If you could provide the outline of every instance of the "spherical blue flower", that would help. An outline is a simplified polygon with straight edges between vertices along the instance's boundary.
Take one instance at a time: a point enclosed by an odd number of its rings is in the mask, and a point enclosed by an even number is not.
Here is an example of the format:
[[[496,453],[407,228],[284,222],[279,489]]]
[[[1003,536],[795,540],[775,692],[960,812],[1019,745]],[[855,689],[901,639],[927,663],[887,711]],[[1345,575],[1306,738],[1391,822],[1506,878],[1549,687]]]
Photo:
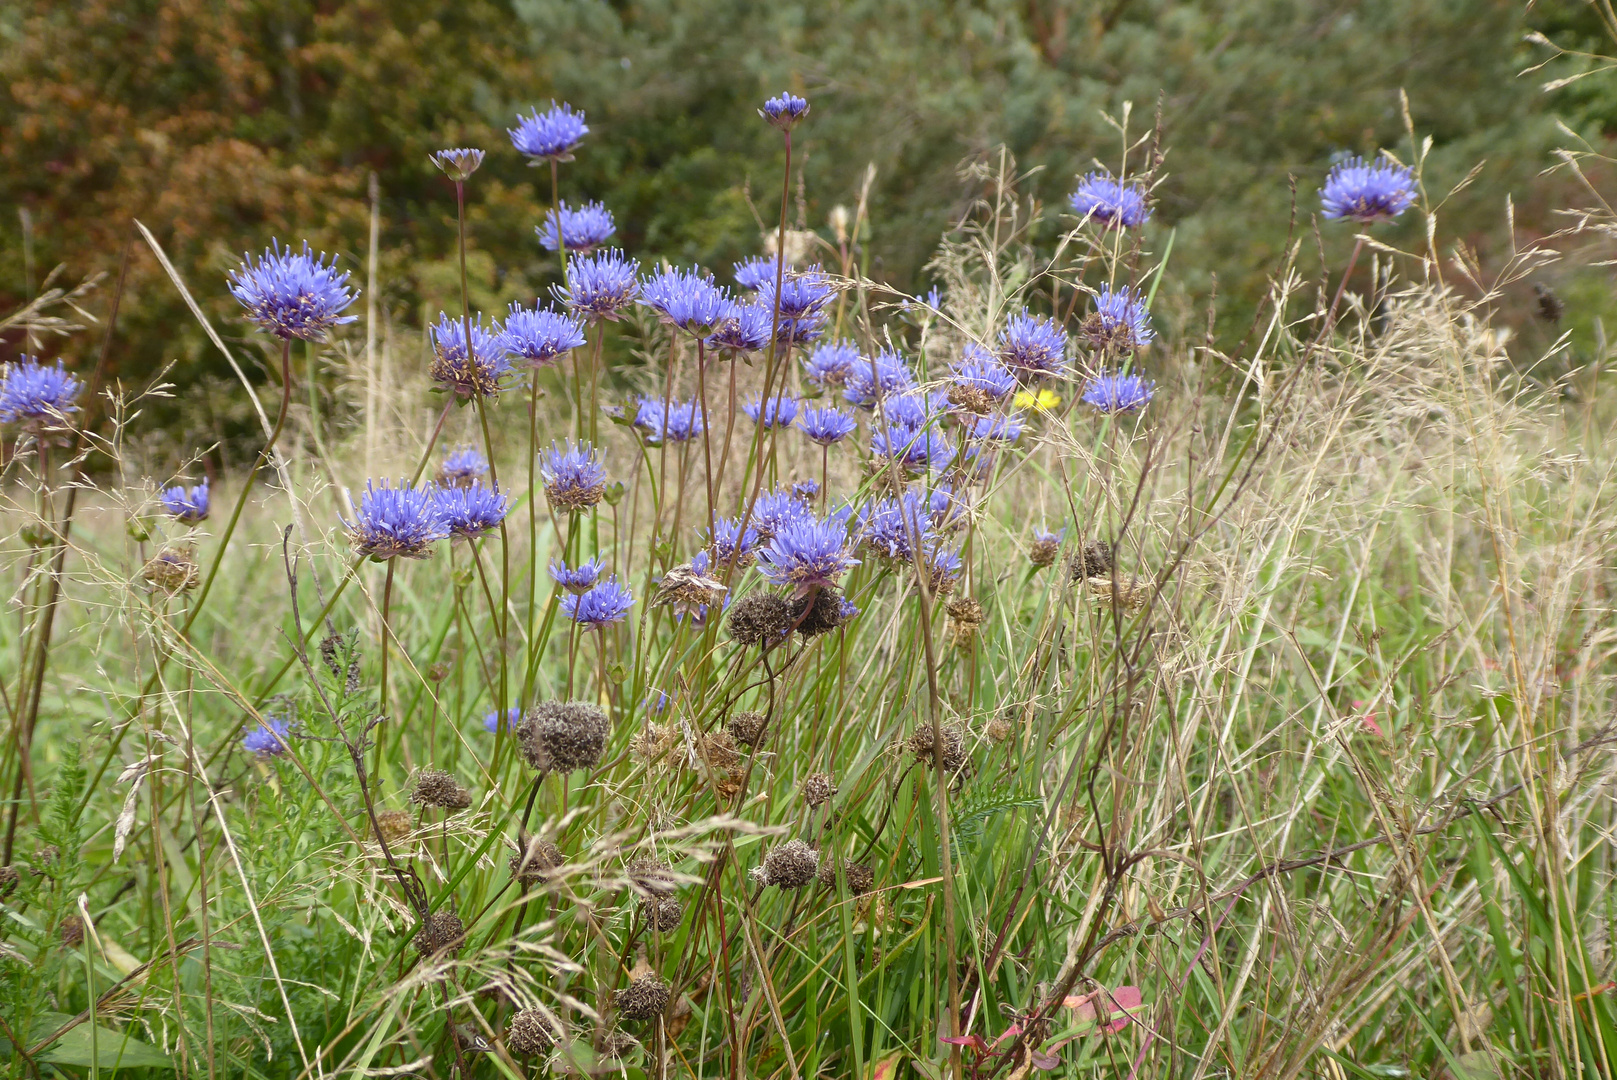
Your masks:
[[[467,323],[461,318],[441,312],[439,322],[429,329],[434,346],[434,358],[429,367],[429,375],[441,387],[463,398],[490,396],[498,392],[501,379],[512,371],[506,356],[506,345],[498,326],[485,328],[481,312],[470,323],[471,350],[468,358],[467,339]]]
[[[209,516],[210,506],[209,481],[205,478],[200,484],[189,488],[178,485],[163,490],[159,496],[165,512],[184,524],[194,524],[203,521]]]
[[[847,370],[844,381],[844,397],[851,404],[865,408],[873,408],[877,398],[887,395],[900,394],[916,388],[917,384],[913,373],[900,356],[888,350],[882,350],[874,359],[862,357]]]
[[[1126,287],[1115,291],[1108,285],[1102,285],[1096,296],[1094,312],[1085,319],[1082,328],[1085,337],[1098,348],[1129,352],[1143,348],[1155,338],[1143,296]]]
[[[1092,171],[1080,179],[1078,186],[1069,199],[1072,208],[1080,216],[1108,227],[1137,228],[1149,220],[1151,212],[1147,204],[1147,192],[1141,184],[1119,182],[1107,173]]]
[[[535,108],[530,116],[518,115],[518,127],[507,130],[512,143],[518,152],[533,159],[532,165],[546,160],[567,161],[572,159],[574,149],[589,131],[582,111],[575,112],[569,104],[558,105],[552,100],[552,108],[542,114]]]
[[[564,613],[584,629],[599,629],[609,624],[622,621],[627,615],[634,602],[632,593],[612,576],[581,594],[569,594],[563,597],[561,605]]]
[[[665,401],[660,398],[637,398],[636,411],[632,425],[643,432],[645,440],[649,445],[659,445],[665,437],[672,443],[683,443],[699,437],[705,430],[699,402],[694,398],[687,401]]]
[[[956,495],[952,485],[940,484],[929,491],[925,498],[925,506],[928,520],[933,528],[945,531],[952,531],[965,524],[968,518],[968,507],[964,498]]]
[[[552,286],[552,293],[561,302],[573,310],[575,314],[591,322],[619,319],[623,309],[634,302],[639,293],[638,261],[627,257],[616,248],[588,255],[576,254],[568,259],[568,286]]]
[[[605,569],[605,563],[597,558],[591,558],[576,567],[569,567],[565,562],[552,559],[548,568],[549,574],[556,583],[569,592],[580,593],[587,591],[595,585]]]
[[[469,178],[480,166],[484,158],[484,150],[473,148],[452,148],[438,151],[430,155],[430,161],[453,181],[462,182]]]
[[[880,498],[862,512],[860,526],[860,541],[878,554],[900,561],[910,561],[917,545],[926,545],[933,536],[928,501],[912,489],[904,492],[899,498]]]
[[[1415,201],[1416,193],[1412,171],[1407,167],[1383,159],[1371,164],[1356,155],[1339,162],[1328,173],[1321,194],[1324,217],[1332,219],[1346,218],[1364,224],[1398,217]]]
[[[772,285],[778,276],[784,277],[786,272],[784,268],[780,267],[778,259],[770,256],[756,256],[743,261],[733,264],[734,277],[738,285],[743,289],[749,291],[757,290],[767,283]]]
[[[972,439],[1009,443],[1017,441],[1024,432],[1025,426],[1020,417],[1015,415],[993,415],[978,417],[969,432]]]
[[[817,384],[826,387],[843,386],[851,370],[862,361],[857,347],[851,342],[845,340],[820,344],[803,362],[806,377]]]
[[[521,706],[513,705],[507,709],[503,719],[497,709],[486,714],[483,720],[484,731],[494,734],[502,730],[509,732],[513,731],[522,718]]]
[[[509,512],[508,498],[495,487],[486,487],[479,482],[465,487],[439,488],[437,495],[438,508],[446,527],[452,536],[474,539],[498,527]]]
[[[244,749],[259,756],[277,756],[290,750],[290,723],[277,717],[267,716],[266,722],[244,736],[242,740],[242,745]]]
[[[1155,384],[1132,374],[1103,374],[1091,380],[1082,397],[1082,401],[1106,413],[1138,410],[1148,404],[1153,396]]]
[[[788,524],[810,513],[809,506],[790,489],[777,489],[759,494],[754,504],[749,523],[754,526],[759,537],[765,540],[770,539]]]
[[[383,481],[380,487],[368,481],[353,523],[343,519],[356,551],[377,561],[384,561],[392,557],[426,558],[431,544],[447,537],[448,531],[433,486],[417,487],[404,480],[396,488]]]
[[[834,519],[825,521],[805,512],[799,517],[786,523],[757,554],[760,571],[773,585],[790,587],[798,598],[835,584],[842,574],[860,561],[851,555],[846,524]]]
[[[706,340],[706,347],[731,355],[761,351],[768,346],[773,322],[773,312],[757,303],[732,304],[729,314]]]
[[[468,445],[453,450],[444,457],[438,469],[437,478],[440,485],[460,487],[468,486],[489,471],[489,463],[477,449]]]
[[[798,426],[814,443],[824,446],[834,445],[855,431],[858,423],[852,416],[833,407],[807,408],[798,420]]]
[[[347,287],[349,272],[337,272],[335,255],[328,265],[323,252],[317,259],[305,241],[302,252],[296,253],[274,241],[258,261],[245,254],[241,266],[229,275],[229,290],[247,312],[247,318],[282,339],[321,341],[330,327],[355,321],[356,317],[340,314],[354,301],[356,294]]]
[[[874,433],[870,450],[877,460],[873,467],[880,470],[886,460],[896,461],[902,468],[914,472],[925,470],[943,471],[953,459],[955,450],[946,437],[934,430],[916,430],[900,425],[891,425],[886,431]]]
[[[766,101],[758,114],[777,129],[788,132],[809,113],[811,107],[806,100],[787,91]]]
[[[730,317],[735,306],[726,289],[714,283],[711,277],[695,269],[663,268],[642,282],[640,302],[658,312],[662,321],[701,336],[707,334]]]
[[[958,579],[963,569],[963,561],[958,551],[941,549],[934,545],[929,545],[923,553],[925,563],[929,571],[931,590],[936,594],[947,593]]]
[[[779,308],[781,317],[798,319],[813,316],[821,312],[835,296],[835,290],[830,279],[817,264],[801,269],[788,269],[783,276],[779,292]],[[770,277],[758,286],[760,305],[772,310],[775,306],[775,281]]]
[[[597,504],[605,493],[607,475],[590,443],[576,444],[570,439],[565,450],[553,442],[542,467],[546,496],[553,508],[568,513],[581,511]]]
[[[885,419],[889,426],[905,428],[910,431],[918,431],[942,414],[943,409],[935,404],[929,396],[917,390],[889,396],[881,401],[877,414]]]
[[[720,518],[715,523],[713,536],[707,536],[706,530],[700,530],[698,534],[704,537],[704,545],[715,566],[721,567],[728,566],[733,557],[738,568],[748,567],[754,562],[756,548],[762,539],[751,520],[743,535],[738,519]]]
[[[756,423],[760,423],[766,428],[790,426],[797,416],[799,409],[799,402],[793,397],[782,395],[771,395],[767,402],[758,397],[740,406],[743,412]]]
[[[549,308],[529,310],[513,302],[504,325],[502,345],[507,356],[520,359],[533,369],[548,365],[564,353],[585,344],[585,337],[581,327],[573,320]]]
[[[589,252],[607,241],[615,232],[615,223],[611,212],[600,202],[594,200],[575,210],[563,202],[560,207],[561,238],[569,252]],[[541,244],[546,250],[555,251],[559,248],[557,233],[557,212],[553,209],[546,216],[542,224],[535,229]]]
[[[18,363],[7,363],[0,370],[0,422],[42,422],[58,419],[78,410],[76,401],[83,388],[82,384],[58,362],[53,366],[48,366],[25,354]]]
[[[1018,386],[1015,374],[998,359],[979,346],[969,344],[952,367],[949,394],[949,402],[974,412],[983,412],[1010,396]]]
[[[1060,376],[1066,372],[1067,333],[1061,326],[1050,320],[1033,316],[1026,309],[1012,317],[1001,334],[999,358],[1011,370],[1026,381],[1048,376]]]
[[[792,484],[791,491],[793,497],[801,502],[806,506],[811,506],[820,493],[820,482],[810,478],[803,480],[797,481]]]

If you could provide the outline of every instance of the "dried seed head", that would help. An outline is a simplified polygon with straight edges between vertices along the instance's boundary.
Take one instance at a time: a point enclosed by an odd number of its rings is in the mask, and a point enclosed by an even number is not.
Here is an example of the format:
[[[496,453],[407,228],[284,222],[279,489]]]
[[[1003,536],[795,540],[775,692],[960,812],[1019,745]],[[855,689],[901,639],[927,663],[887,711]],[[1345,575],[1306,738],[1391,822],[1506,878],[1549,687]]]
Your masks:
[[[829,801],[837,792],[837,787],[828,773],[820,772],[811,775],[804,780],[800,789],[802,800],[811,808],[817,807]]]
[[[156,589],[171,594],[195,588],[199,581],[200,573],[194,557],[194,548],[188,545],[165,547],[142,568],[142,578]]]
[[[613,1030],[603,1033],[597,1040],[599,1053],[605,1058],[616,1060],[627,1054],[640,1045],[638,1041],[620,1030]]]
[[[450,773],[440,770],[424,770],[418,776],[410,797],[411,802],[429,808],[441,808],[453,810],[465,809],[471,805],[471,795]]]
[[[658,933],[671,933],[679,929],[683,916],[683,906],[677,898],[671,896],[662,898],[652,897],[643,898],[640,903],[641,911],[649,928]]]
[[[340,636],[336,634],[331,634],[320,640],[319,651],[323,663],[334,677],[342,677],[343,672],[341,663],[338,657],[338,647],[341,640]]]
[[[740,754],[736,747],[736,742],[733,736],[726,731],[718,731],[704,737],[700,743],[699,760],[704,760],[715,769],[728,770],[740,762]]]
[[[1061,549],[1062,540],[1059,535],[1045,535],[1037,538],[1031,542],[1028,548],[1027,555],[1030,564],[1036,568],[1043,568],[1052,565],[1058,557]]]
[[[963,770],[970,774],[970,763],[965,751],[962,733],[957,728],[943,727],[942,732],[942,754],[944,770],[952,774]],[[934,739],[931,724],[920,724],[906,744],[911,753],[924,765],[931,766],[934,760]]]
[[[428,916],[422,928],[414,937],[414,946],[423,957],[429,957],[445,951],[451,956],[456,954],[464,941],[465,927],[459,916],[452,911],[440,911]]]
[[[727,730],[736,743],[754,748],[760,744],[765,733],[766,718],[763,713],[755,711],[747,711],[735,715],[728,721]]]
[[[668,1005],[671,993],[669,986],[654,975],[648,974],[633,979],[628,986],[617,992],[614,1001],[620,1016],[627,1020],[648,1020],[662,1014]]]
[[[634,891],[641,896],[666,897],[675,893],[679,885],[672,867],[650,856],[643,855],[637,857],[628,863],[625,870]]]
[[[864,894],[873,888],[875,879],[873,870],[869,865],[862,863],[848,863],[827,859],[822,863],[817,876],[819,881],[828,887],[835,887],[837,872],[839,865],[845,874],[849,892],[856,895]]]
[[[980,386],[955,384],[951,386],[948,392],[948,400],[954,407],[976,414],[986,414],[993,411],[997,403],[989,391]]]
[[[815,880],[819,867],[818,853],[804,841],[794,839],[772,849],[765,857],[760,878],[761,884],[774,886],[784,889],[798,889]]]
[[[408,837],[413,830],[413,823],[410,814],[403,810],[386,810],[378,813],[376,824],[383,838],[391,845]]]
[[[64,917],[59,927],[60,938],[64,946],[71,948],[79,946],[83,941],[85,933],[85,927],[82,918],[75,914]]]
[[[988,739],[996,744],[1001,743],[1010,736],[1013,730],[1013,725],[1009,720],[1003,717],[996,717],[989,721],[985,728],[985,733]]]
[[[525,757],[532,767],[541,771],[567,772],[595,767],[601,759],[609,729],[608,715],[598,706],[587,702],[541,702],[530,709],[517,728],[518,739]]]
[[[520,1055],[534,1055],[546,1052],[556,1041],[559,1033],[554,1020],[541,1009],[527,1008],[513,1014],[508,1024],[505,1037],[506,1046],[512,1053]]]
[[[670,604],[681,614],[692,614],[722,603],[728,589],[722,582],[688,562],[670,569],[664,577],[653,599],[653,605]]]
[[[1101,540],[1090,540],[1084,547],[1081,553],[1074,554],[1071,561],[1071,572],[1074,580],[1099,577],[1110,577],[1114,566],[1113,549],[1108,542]]]
[[[453,666],[447,661],[439,661],[429,665],[426,674],[428,680],[434,683],[440,683],[450,675]]]
[[[541,882],[552,872],[560,868],[565,863],[565,855],[554,842],[538,837],[530,837],[522,846],[522,850],[512,854],[509,861],[511,875],[524,885],[532,885]]]
[[[754,593],[734,602],[728,617],[728,625],[732,638],[743,647],[760,646],[770,647],[783,641],[794,621],[792,603],[785,598],[769,593]]]
[[[736,796],[740,791],[745,772],[741,765],[733,766],[722,775],[716,778],[714,787],[718,798],[727,802]]]
[[[1152,593],[1152,583],[1134,577],[1114,581],[1111,577],[1090,577],[1086,584],[1093,595],[1121,610],[1131,612],[1137,611],[1146,605]]]
[[[811,607],[807,597],[797,599],[791,602],[789,625],[795,624],[798,632],[803,638],[810,638],[830,632],[843,626],[851,616],[849,608],[840,592],[831,588],[822,588],[814,595]]]
[[[950,618],[949,631],[952,642],[958,647],[966,647],[970,645],[986,616],[982,604],[972,597],[964,596],[950,600],[945,608]]]

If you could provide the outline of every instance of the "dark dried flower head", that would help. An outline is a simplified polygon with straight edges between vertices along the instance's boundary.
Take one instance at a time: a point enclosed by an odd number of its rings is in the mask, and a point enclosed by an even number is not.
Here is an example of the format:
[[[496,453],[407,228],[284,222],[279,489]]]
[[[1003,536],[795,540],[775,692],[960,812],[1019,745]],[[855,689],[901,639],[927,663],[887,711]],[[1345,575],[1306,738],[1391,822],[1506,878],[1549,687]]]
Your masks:
[[[736,743],[750,747],[756,747],[761,742],[764,735],[767,721],[765,714],[755,711],[747,711],[734,715],[727,724],[727,730]]]
[[[1028,560],[1036,569],[1051,566],[1059,556],[1061,545],[1065,535],[1065,528],[1055,533],[1041,528],[1035,531],[1033,539],[1028,548]]]
[[[387,810],[377,813],[377,826],[383,839],[392,845],[409,837],[414,828],[410,814],[403,810]]]
[[[651,766],[665,767],[673,763],[675,759],[674,749],[678,739],[678,734],[674,727],[650,723],[644,729],[633,736],[630,742],[630,751]]]
[[[63,945],[70,948],[76,947],[82,944],[85,934],[85,925],[81,916],[74,914],[64,918],[59,926],[59,933]]]
[[[648,974],[633,979],[628,986],[617,992],[614,1001],[620,1016],[627,1020],[649,1020],[662,1014],[669,1003],[671,992],[669,986],[654,975]]]
[[[649,897],[641,900],[641,911],[648,927],[656,933],[672,933],[678,930],[682,922],[683,914],[683,904],[675,897],[653,898]]]
[[[586,702],[541,702],[532,707],[517,728],[518,740],[526,759],[532,767],[541,771],[568,772],[596,767],[601,757],[609,730],[609,718],[599,706]]]
[[[414,938],[414,945],[423,958],[446,952],[453,957],[464,942],[465,927],[460,917],[452,911],[439,911],[427,917],[421,929]]]
[[[1003,717],[995,717],[985,726],[985,734],[989,740],[997,744],[1005,741],[1013,733],[1013,725],[1009,720]]]
[[[1096,539],[1086,543],[1082,552],[1074,555],[1071,562],[1072,574],[1073,579],[1104,577],[1110,577],[1114,566],[1113,549],[1107,541]]]
[[[195,561],[193,548],[188,545],[165,547],[142,568],[142,578],[158,590],[171,594],[195,588],[199,581],[199,568]]]
[[[824,804],[834,797],[838,789],[830,775],[822,772],[809,775],[803,782],[800,789],[800,795],[807,806],[814,808]]]
[[[703,552],[697,554],[700,561],[694,560],[670,569],[663,578],[653,600],[653,606],[672,604],[677,614],[689,614],[723,602],[728,587],[708,573],[708,555]]]
[[[962,647],[969,645],[985,618],[985,612],[980,602],[969,596],[962,596],[951,599],[945,607],[950,620],[950,634],[955,645]]]
[[[410,802],[429,808],[441,808],[455,810],[466,809],[471,803],[471,796],[468,790],[458,783],[451,773],[440,770],[424,770],[418,776],[410,796]]]
[[[649,855],[641,855],[630,861],[624,869],[631,886],[638,896],[670,897],[677,891],[678,881],[671,866]]]
[[[711,767],[723,770],[733,768],[740,760],[740,755],[733,737],[726,731],[718,731],[703,737],[698,745],[698,759]]]
[[[951,774],[965,770],[969,772],[970,763],[966,753],[962,733],[956,728],[945,726],[942,730],[942,754],[944,770]],[[907,742],[906,747],[922,765],[931,766],[934,762],[934,733],[930,724],[922,722]]]
[[[511,875],[523,885],[532,885],[541,882],[552,872],[560,868],[565,863],[565,855],[556,843],[535,835],[527,839],[520,850],[510,857],[509,863]]]
[[[873,889],[875,877],[873,869],[865,863],[849,863],[828,859],[822,862],[817,876],[822,885],[835,888],[838,869],[845,874],[849,893],[861,895]]]
[[[558,1039],[560,1032],[554,1018],[537,1008],[525,1008],[514,1013],[508,1023],[505,1038],[506,1048],[514,1054],[531,1056],[547,1052]]]
[[[765,856],[762,866],[754,871],[753,876],[758,883],[783,889],[798,889],[815,880],[819,867],[819,855],[813,848],[802,840],[794,839],[775,847]]]
[[[759,646],[772,647],[785,639],[794,621],[792,603],[785,598],[769,593],[753,593],[735,602],[729,613],[728,624],[732,638],[743,647]]]
[[[813,595],[811,604],[809,597],[802,597],[791,601],[790,615],[799,635],[804,638],[810,638],[827,633],[842,627],[858,614],[858,608],[844,599],[841,593],[831,588],[824,588]]]

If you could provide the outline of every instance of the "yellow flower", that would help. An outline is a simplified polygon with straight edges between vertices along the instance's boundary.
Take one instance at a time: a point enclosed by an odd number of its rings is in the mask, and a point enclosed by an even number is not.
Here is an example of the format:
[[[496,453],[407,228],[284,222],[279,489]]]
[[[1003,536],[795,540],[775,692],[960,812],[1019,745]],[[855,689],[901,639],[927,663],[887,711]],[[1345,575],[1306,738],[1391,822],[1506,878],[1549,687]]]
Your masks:
[[[1037,411],[1046,412],[1053,410],[1061,403],[1061,398],[1051,390],[1047,388],[1040,388],[1036,394],[1026,391],[1020,391],[1015,394],[1013,401],[1015,407],[1021,409],[1032,409]]]

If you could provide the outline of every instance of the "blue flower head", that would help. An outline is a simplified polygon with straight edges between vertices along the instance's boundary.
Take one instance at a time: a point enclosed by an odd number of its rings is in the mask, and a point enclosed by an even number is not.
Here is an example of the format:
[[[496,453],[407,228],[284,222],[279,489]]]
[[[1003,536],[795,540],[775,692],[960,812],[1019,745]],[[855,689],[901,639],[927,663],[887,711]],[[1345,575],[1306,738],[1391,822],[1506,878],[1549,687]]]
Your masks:
[[[953,364],[949,390],[950,402],[970,411],[983,412],[1010,396],[1018,385],[1015,375],[1005,364],[979,346],[968,344],[961,357]]]
[[[811,507],[814,501],[820,494],[820,482],[810,478],[794,482],[791,487],[792,496],[806,506]]]
[[[844,397],[849,403],[864,408],[873,408],[878,398],[893,394],[900,394],[916,388],[917,384],[914,374],[899,355],[884,349],[873,359],[862,357],[847,370],[844,383]]]
[[[929,396],[917,390],[887,397],[880,404],[879,415],[885,419],[889,426],[901,427],[913,432],[926,427],[944,411],[941,402],[935,404]]]
[[[785,132],[790,132],[809,112],[811,107],[805,99],[787,92],[781,94],[766,101],[758,114],[774,127]]]
[[[79,410],[76,401],[83,388],[79,380],[67,371],[59,360],[54,366],[47,366],[25,353],[18,362],[0,366],[0,422],[47,423]]]
[[[757,303],[732,304],[728,315],[705,341],[707,347],[733,356],[741,354],[761,351],[768,346],[773,322],[773,312]]]
[[[963,567],[962,558],[957,550],[940,549],[935,545],[929,545],[923,553],[925,562],[929,572],[929,587],[935,595],[949,592],[962,573]]]
[[[860,541],[873,551],[885,557],[901,561],[911,560],[917,544],[926,545],[933,537],[930,507],[921,494],[910,488],[897,498],[878,499],[861,514]]]
[[[1383,159],[1370,164],[1356,155],[1339,162],[1328,172],[1321,194],[1324,217],[1332,219],[1344,218],[1364,224],[1397,218],[1414,202],[1416,195],[1412,171],[1407,167]]]
[[[243,749],[261,757],[276,756],[285,753],[290,749],[290,724],[285,720],[267,715],[266,722],[244,736],[242,740]]]
[[[417,487],[403,480],[395,488],[384,481],[379,487],[368,481],[353,522],[343,521],[349,531],[350,541],[359,554],[381,561],[396,557],[423,558],[430,556],[430,544],[447,537],[448,531],[433,486]]]
[[[347,287],[349,271],[337,272],[335,255],[327,265],[324,254],[314,257],[306,241],[301,252],[296,253],[275,241],[259,260],[245,254],[241,266],[229,275],[229,290],[246,311],[247,318],[279,338],[320,342],[332,326],[355,321],[356,317],[342,315],[357,295]]]
[[[720,517],[715,523],[715,531],[713,537],[706,537],[706,530],[701,530],[706,550],[715,566],[727,566],[733,558],[738,568],[745,568],[754,562],[756,549],[761,540],[759,533],[752,523],[757,518],[755,513],[743,535],[738,519]]]
[[[779,318],[776,337],[780,344],[801,345],[818,339],[823,333],[828,316],[827,307],[836,293],[829,278],[815,265],[806,269],[787,272],[779,288]],[[775,284],[772,280],[762,284],[758,290],[758,304],[773,313],[777,304]]]
[[[178,485],[163,490],[160,494],[160,500],[165,512],[183,524],[195,524],[205,520],[209,516],[210,506],[209,481],[205,478],[200,484],[190,488]]]
[[[807,512],[786,523],[758,553],[758,562],[762,575],[775,585],[791,588],[795,596],[802,597],[823,588],[833,586],[843,573],[859,562],[850,550],[846,525],[835,518],[823,520]]]
[[[971,439],[1009,443],[1014,442],[1020,438],[1026,428],[1019,415],[994,415],[978,417],[970,431]]]
[[[640,302],[658,312],[661,321],[700,336],[706,335],[727,319],[735,306],[726,289],[716,284],[710,276],[694,269],[663,268],[641,283]]]
[[[489,463],[477,449],[468,445],[456,449],[447,454],[440,463],[437,474],[438,483],[443,486],[467,487],[489,471]]]
[[[486,714],[483,720],[484,731],[494,734],[502,730],[509,732],[514,730],[522,718],[521,706],[513,705],[507,709],[503,719],[497,709]]]
[[[749,523],[754,526],[759,537],[766,540],[775,536],[788,524],[810,513],[808,507],[791,489],[777,489],[759,494],[754,504]]]
[[[799,402],[795,398],[784,395],[771,395],[767,401],[757,398],[745,403],[741,407],[743,412],[756,423],[760,423],[766,428],[790,426],[797,416],[799,409]]]
[[[1069,199],[1071,207],[1079,215],[1107,227],[1136,228],[1148,221],[1151,215],[1144,187],[1140,184],[1120,182],[1107,173],[1092,171],[1080,179],[1078,186]]]
[[[1033,316],[1025,309],[1010,319],[1000,337],[999,359],[1013,372],[1026,381],[1065,374],[1067,366],[1066,358],[1067,332],[1052,320]]]
[[[1090,381],[1082,397],[1082,401],[1105,413],[1113,413],[1138,410],[1146,406],[1152,398],[1155,384],[1132,374],[1114,374],[1101,374]]]
[[[803,362],[806,377],[822,387],[839,387],[844,385],[850,372],[861,360],[857,347],[851,342],[845,340],[820,344]]]
[[[616,248],[587,255],[575,254],[568,260],[568,285],[552,286],[552,294],[578,316],[591,322],[619,319],[624,309],[634,302],[639,294],[638,261],[629,258]]]
[[[590,443],[576,444],[569,439],[565,450],[553,443],[546,456],[542,469],[546,496],[553,508],[567,513],[578,512],[596,505],[605,494],[607,475]]]
[[[450,179],[458,183],[466,180],[479,168],[484,158],[484,150],[473,148],[452,148],[437,151],[429,156],[432,163]]]
[[[506,356],[519,359],[531,368],[539,368],[555,362],[562,354],[585,344],[585,336],[580,326],[573,320],[549,308],[527,309],[513,302],[504,324],[502,345]]]
[[[498,527],[509,512],[508,498],[495,487],[487,487],[478,482],[465,487],[438,488],[437,496],[438,510],[450,535],[473,540]]]
[[[643,432],[645,440],[649,445],[659,445],[665,438],[672,443],[683,443],[699,437],[705,431],[699,403],[695,398],[687,401],[665,401],[659,398],[642,397],[637,399],[636,410],[632,425]]]
[[[778,259],[770,256],[756,256],[732,265],[736,283],[744,290],[754,291],[763,287],[766,283],[772,285],[778,276],[785,277],[785,268],[781,267]]]
[[[1107,285],[1102,285],[1096,296],[1094,312],[1084,320],[1082,329],[1085,336],[1095,347],[1125,353],[1145,348],[1155,337],[1149,312],[1146,307],[1144,297],[1127,287],[1114,291]]]
[[[943,434],[934,430],[916,430],[900,425],[892,425],[884,432],[876,432],[872,439],[870,452],[877,459],[872,468],[881,469],[886,460],[896,461],[902,468],[911,472],[920,472],[926,470],[943,471],[953,459],[955,452],[953,447]]]
[[[590,252],[608,240],[615,233],[615,224],[612,214],[602,203],[594,200],[575,210],[563,202],[560,207],[561,240],[569,252]],[[557,212],[553,209],[546,216],[542,224],[535,229],[541,244],[546,250],[557,251],[559,246],[557,234]]]
[[[567,161],[572,159],[574,150],[589,131],[583,111],[574,111],[568,103],[557,105],[553,99],[550,110],[540,114],[536,107],[529,116],[518,115],[518,126],[507,131],[515,150],[532,159],[530,164],[538,164],[543,161]]]
[[[609,624],[620,622],[626,617],[634,602],[632,593],[612,576],[580,594],[570,593],[562,598],[562,611],[583,629],[599,629]]]
[[[566,591],[574,593],[584,593],[595,585],[605,569],[605,564],[599,558],[590,558],[576,567],[570,567],[564,562],[552,559],[547,570],[553,580]]]
[[[798,427],[816,444],[828,447],[841,441],[856,430],[857,422],[852,416],[834,407],[806,408],[798,420]]]
[[[429,375],[439,386],[461,398],[486,397],[498,392],[501,379],[512,371],[506,356],[506,343],[497,325],[493,328],[485,327],[481,312],[470,323],[470,356],[467,347],[467,323],[461,318],[441,312],[439,322],[430,329],[435,355],[429,367]]]

